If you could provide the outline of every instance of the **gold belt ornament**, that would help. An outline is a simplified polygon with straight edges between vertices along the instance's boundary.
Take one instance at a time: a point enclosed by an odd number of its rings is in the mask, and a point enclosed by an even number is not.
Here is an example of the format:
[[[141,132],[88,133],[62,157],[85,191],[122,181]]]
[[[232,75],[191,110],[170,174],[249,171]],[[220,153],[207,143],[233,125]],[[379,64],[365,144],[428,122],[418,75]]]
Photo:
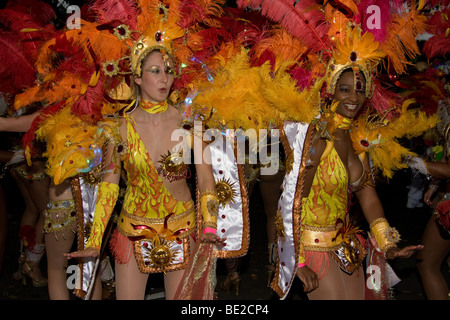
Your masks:
[[[338,233],[338,228],[332,227],[318,227],[306,225],[303,225],[303,231],[302,242],[303,240],[305,250],[318,251],[332,251],[337,249],[341,245],[344,240],[342,234],[335,235]]]
[[[305,250],[314,251],[319,251],[328,252],[331,256],[338,264],[342,270],[349,274],[350,274],[360,266],[367,252],[360,242],[356,235],[359,231],[359,229],[347,224],[344,228],[342,223],[338,223],[336,226],[324,227],[319,227],[304,225],[303,228],[303,241]]]
[[[141,217],[130,214],[123,210],[120,215],[118,221],[118,226],[121,233],[125,236],[132,238],[151,239],[158,235],[167,239],[166,240],[186,237],[194,231],[196,227],[196,221],[195,208],[192,207],[182,214],[175,215],[172,213],[163,218],[149,218]]]
[[[189,242],[188,235],[192,233],[195,229],[196,224],[194,207],[192,207],[184,213],[176,215],[172,213],[163,218],[145,218],[132,215],[122,210],[118,220],[119,231],[124,235],[130,238],[134,243],[135,254],[140,271],[145,273],[162,272],[184,268],[188,261],[189,247]],[[176,249],[176,244],[179,244],[180,248]],[[183,256],[181,251],[184,252]]]

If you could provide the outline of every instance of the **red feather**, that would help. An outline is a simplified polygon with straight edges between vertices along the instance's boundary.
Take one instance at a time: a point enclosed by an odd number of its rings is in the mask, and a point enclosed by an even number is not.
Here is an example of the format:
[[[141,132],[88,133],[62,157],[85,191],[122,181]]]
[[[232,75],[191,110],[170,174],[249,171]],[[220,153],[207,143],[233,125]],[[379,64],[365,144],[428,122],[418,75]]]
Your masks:
[[[17,33],[13,32],[2,32],[0,39],[0,61],[4,61],[0,65],[0,87],[2,92],[7,92],[14,96],[27,86],[32,86],[36,78],[36,71],[28,53],[24,50],[20,43],[20,39],[17,38]]]
[[[15,6],[9,6],[13,8],[0,10],[0,24],[2,29],[0,40],[0,61],[3,61],[0,65],[0,87],[2,91],[14,95],[20,92],[27,87],[32,86],[36,78],[36,70],[34,63],[39,49],[43,42],[47,40],[54,35],[54,27],[47,29],[34,21],[31,16],[21,11],[17,11],[14,9],[21,9]],[[24,29],[36,30],[38,31],[30,31]]]
[[[448,18],[450,15],[450,8],[446,8],[436,12],[431,16],[429,17],[427,22],[430,27],[430,32],[433,34],[445,34],[447,29],[450,28],[450,21]]]
[[[450,15],[450,8],[446,8],[439,11],[430,16],[427,22],[430,28],[430,32],[434,35],[426,41],[423,48],[424,53],[428,59],[432,59],[436,57],[444,56],[450,52],[450,38],[445,34],[450,27],[450,22],[448,18]]]
[[[313,80],[311,71],[308,70],[303,68],[296,68],[291,71],[290,72],[291,76],[297,83],[297,87],[301,90],[309,89],[309,87],[313,84]]]
[[[329,38],[327,34],[329,27],[321,8],[315,0],[303,0],[297,3],[285,0],[237,0],[238,7],[242,8],[249,7],[255,10],[260,9],[262,14],[268,17],[276,22],[281,24],[294,36],[308,46],[312,52],[316,52],[324,50],[330,50],[332,46]]]
[[[5,9],[9,9],[29,15],[32,19],[36,23],[41,26],[46,26],[50,24],[56,18],[56,14],[51,5],[42,1],[36,0],[15,0],[13,1],[9,1],[5,8]]]
[[[375,80],[374,83],[375,88],[374,93],[370,102],[371,106],[378,114],[383,115],[387,113],[391,109],[396,106],[401,106],[404,99],[397,93],[391,89],[384,87],[380,80]],[[390,112],[385,116],[388,120],[399,115],[393,110],[395,112]]]
[[[71,40],[67,39],[66,35],[63,34],[55,38],[55,43],[48,48],[53,52],[50,62],[54,74],[56,79],[61,73],[66,72],[70,73],[75,76],[78,76],[83,79],[85,83],[89,82],[91,75],[94,71],[94,66],[90,65],[86,62],[86,57],[84,52]]]
[[[1,30],[5,31],[16,32],[17,34],[17,39],[20,39],[24,42],[31,43],[30,48],[33,48],[36,53],[38,49],[42,42],[46,41],[53,37],[55,33],[54,26],[44,26],[37,23],[33,20],[31,16],[22,12],[9,9],[0,10],[0,22]]]
[[[445,34],[440,34],[442,35],[437,35],[432,37],[426,41],[423,48],[423,52],[429,60],[437,57],[441,57],[449,53],[450,53],[450,37],[446,37]]]
[[[269,61],[273,69],[273,67],[275,64],[276,59],[275,55],[272,51],[268,50],[264,50],[263,52],[253,59],[252,59],[251,63],[252,67],[255,66],[257,67],[262,65],[263,64],[267,61]]]
[[[100,78],[95,86],[89,86],[84,94],[75,101],[71,107],[72,112],[77,116],[83,120],[88,123],[94,124],[102,119],[102,115],[101,110],[103,102],[103,89],[105,81],[104,76]]]
[[[133,0],[97,0],[91,1],[88,5],[88,9],[94,13],[97,20],[101,23],[107,23],[116,20],[122,21],[131,27],[131,28],[136,29],[137,25],[136,18],[139,14],[139,10],[138,6],[137,1]]]

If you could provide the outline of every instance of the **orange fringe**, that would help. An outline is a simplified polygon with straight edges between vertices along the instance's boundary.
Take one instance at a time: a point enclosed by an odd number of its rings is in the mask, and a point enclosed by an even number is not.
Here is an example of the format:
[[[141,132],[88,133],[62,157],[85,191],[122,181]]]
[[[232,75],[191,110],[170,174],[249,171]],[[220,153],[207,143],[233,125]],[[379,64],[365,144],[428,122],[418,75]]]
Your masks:
[[[111,236],[110,243],[110,249],[116,263],[125,264],[129,262],[133,252],[134,252],[133,246],[133,242],[127,237],[121,234],[117,228],[116,228]]]
[[[306,265],[318,275],[320,281],[327,273],[329,268],[329,263],[330,257],[328,253],[329,252],[319,251],[305,251],[305,261]]]

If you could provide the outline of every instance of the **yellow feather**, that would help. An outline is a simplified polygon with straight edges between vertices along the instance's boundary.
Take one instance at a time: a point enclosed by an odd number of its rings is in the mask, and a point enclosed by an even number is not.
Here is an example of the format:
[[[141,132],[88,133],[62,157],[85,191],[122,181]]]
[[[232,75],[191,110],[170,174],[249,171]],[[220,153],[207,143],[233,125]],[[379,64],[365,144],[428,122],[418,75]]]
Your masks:
[[[53,178],[55,184],[59,184],[69,177],[76,175],[79,169],[86,169],[89,165],[89,160],[94,158],[94,154],[90,147],[95,141],[94,137],[97,131],[97,126],[89,125],[71,113],[70,106],[66,106],[58,113],[46,118],[36,132],[36,136],[37,140],[46,142],[47,148],[43,154],[47,159],[46,173]]]
[[[89,82],[89,86],[95,87],[98,82],[100,76],[100,72],[96,71],[97,72],[93,73],[91,77]]]
[[[368,152],[373,162],[374,167],[380,169],[385,177],[392,178],[394,171],[400,169],[408,167],[404,161],[405,157],[416,155],[414,152],[401,145],[397,140],[403,137],[410,138],[419,136],[437,124],[439,120],[436,115],[428,116],[423,112],[415,110],[408,110],[408,107],[416,101],[412,99],[405,101],[402,106],[400,116],[387,122],[381,119],[377,119],[361,117],[354,122],[350,132],[354,148],[357,154]]]

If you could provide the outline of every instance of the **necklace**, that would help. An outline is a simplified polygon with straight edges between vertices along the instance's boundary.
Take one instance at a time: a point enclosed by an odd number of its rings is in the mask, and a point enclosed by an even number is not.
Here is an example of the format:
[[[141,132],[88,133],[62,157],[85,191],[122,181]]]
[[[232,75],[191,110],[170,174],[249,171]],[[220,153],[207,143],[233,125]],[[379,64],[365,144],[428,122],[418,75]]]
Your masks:
[[[335,114],[334,119],[334,123],[335,123],[337,128],[345,130],[348,130],[350,127],[352,123],[352,119],[350,118],[345,117],[338,114]]]
[[[147,112],[151,114],[156,114],[165,112],[168,108],[168,104],[167,100],[161,103],[155,103],[157,104],[142,99],[139,104],[139,106]]]

